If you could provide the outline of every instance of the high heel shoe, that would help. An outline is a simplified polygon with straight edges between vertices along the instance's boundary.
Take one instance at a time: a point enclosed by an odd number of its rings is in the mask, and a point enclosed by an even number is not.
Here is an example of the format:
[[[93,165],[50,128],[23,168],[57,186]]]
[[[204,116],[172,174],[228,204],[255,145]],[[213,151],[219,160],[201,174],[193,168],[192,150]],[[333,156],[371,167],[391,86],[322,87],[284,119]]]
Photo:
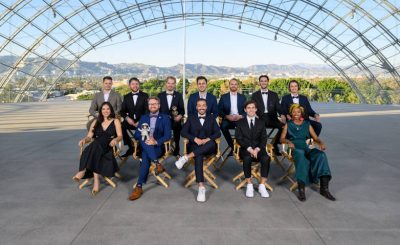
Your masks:
[[[72,179],[73,181],[79,183],[81,179],[75,176],[73,176]]]
[[[94,190],[94,188],[91,192],[92,196],[96,196],[98,194],[99,190]]]

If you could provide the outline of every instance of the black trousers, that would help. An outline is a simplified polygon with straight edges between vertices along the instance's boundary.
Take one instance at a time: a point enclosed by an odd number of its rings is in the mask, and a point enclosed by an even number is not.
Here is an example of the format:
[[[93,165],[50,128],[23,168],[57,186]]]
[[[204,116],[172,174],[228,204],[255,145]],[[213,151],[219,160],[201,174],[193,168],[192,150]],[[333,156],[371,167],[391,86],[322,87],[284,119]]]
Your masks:
[[[181,122],[177,122],[173,120],[171,122],[173,133],[173,134],[175,145],[174,153],[179,154],[180,148],[180,138],[182,127],[182,126]]]
[[[318,136],[319,136],[322,130],[322,124],[319,122],[313,120],[309,120],[310,124],[314,130],[317,135]]]
[[[277,145],[279,144],[279,140],[282,133],[284,124],[279,121],[276,116],[277,115],[271,116],[270,114],[266,113],[264,113],[261,117],[261,118],[265,123],[265,127],[268,128],[274,128],[278,129],[278,131],[275,137],[275,139],[273,143],[274,148],[278,150]]]
[[[133,149],[133,147],[131,143],[131,139],[128,133],[128,130],[136,130],[136,127],[132,126],[133,125],[128,124],[126,120],[125,119],[122,123],[122,130],[124,145],[127,145],[129,149]]]
[[[261,166],[261,177],[267,178],[268,176],[270,165],[270,159],[265,149],[261,149],[256,158],[251,157],[250,153],[246,150],[245,149],[241,149],[240,154],[240,156],[243,161],[243,171],[246,179],[251,177],[251,168],[252,162],[260,162]]]
[[[224,119],[223,120],[221,124],[221,127],[220,127],[225,139],[226,139],[228,146],[232,148],[230,149],[233,149],[233,140],[229,131],[229,129],[235,129],[236,127],[236,122],[232,122],[228,120]]]
[[[195,156],[194,158],[195,160],[195,169],[196,181],[197,183],[202,182],[204,182],[203,163],[203,161],[204,157],[213,154],[217,151],[217,145],[215,141],[211,140],[206,143],[207,144],[201,145],[191,144],[188,146],[189,150],[189,152],[193,152]]]

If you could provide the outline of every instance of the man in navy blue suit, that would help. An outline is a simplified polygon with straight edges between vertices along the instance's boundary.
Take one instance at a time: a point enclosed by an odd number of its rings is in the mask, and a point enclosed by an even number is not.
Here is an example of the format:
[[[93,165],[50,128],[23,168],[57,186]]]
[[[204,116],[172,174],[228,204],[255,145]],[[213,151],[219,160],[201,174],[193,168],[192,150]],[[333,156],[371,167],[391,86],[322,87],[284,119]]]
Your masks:
[[[207,115],[212,114],[216,117],[218,114],[218,108],[217,101],[216,97],[212,94],[207,92],[207,78],[203,76],[198,76],[196,79],[197,86],[198,88],[198,92],[196,92],[190,95],[188,102],[187,108],[188,112],[188,115],[197,115],[196,104],[198,99],[201,98],[206,100],[207,102],[207,109],[206,113]]]
[[[183,97],[181,93],[175,91],[176,82],[176,78],[172,76],[168,76],[166,80],[166,91],[159,93],[158,96],[161,105],[160,110],[161,113],[169,115],[171,119],[171,127],[172,127],[175,146],[173,154],[175,156],[179,155],[180,147],[179,143],[180,141],[180,135],[182,128],[182,118],[185,113]]]
[[[198,99],[197,104],[197,115],[190,115],[183,127],[182,134],[183,137],[189,139],[188,150],[188,154],[181,157],[175,163],[178,169],[181,169],[188,160],[194,158],[195,160],[195,166],[196,182],[198,183],[199,187],[197,198],[197,202],[205,202],[206,197],[205,196],[206,190],[204,185],[203,164],[203,158],[208,155],[214,154],[217,150],[217,145],[215,140],[220,137],[221,133],[214,115],[206,115],[207,105],[205,99]]]
[[[244,107],[246,100],[245,96],[239,93],[238,94],[239,83],[236,78],[232,78],[229,82],[229,86],[230,92],[222,95],[219,101],[218,107],[219,115],[222,119],[221,130],[231,150],[228,156],[232,156],[233,146],[233,142],[232,137],[228,129],[235,129],[236,125],[236,122],[243,118],[245,116]]]
[[[298,94],[300,87],[299,83],[295,80],[291,80],[288,85],[290,93],[282,97],[281,105],[282,109],[282,114],[286,116],[288,120],[290,120],[289,107],[294,103],[300,104],[304,109],[305,111],[305,120],[309,120],[311,125],[318,136],[320,135],[322,128],[322,126],[320,122],[320,117],[318,113],[317,113],[313,110],[307,97],[303,95]],[[313,117],[314,120],[310,120],[310,116]]]
[[[142,148],[142,159],[139,172],[139,177],[137,184],[129,198],[132,201],[140,198],[143,192],[142,185],[146,182],[149,172],[150,162],[156,163],[156,175],[164,171],[163,166],[158,162],[158,158],[163,154],[163,143],[171,139],[171,132],[170,117],[165,114],[159,113],[160,101],[158,97],[150,97],[148,100],[148,105],[150,113],[142,116],[138,124],[137,130],[136,130],[134,135],[135,139],[139,141]],[[149,127],[148,136],[144,138],[146,127]]]

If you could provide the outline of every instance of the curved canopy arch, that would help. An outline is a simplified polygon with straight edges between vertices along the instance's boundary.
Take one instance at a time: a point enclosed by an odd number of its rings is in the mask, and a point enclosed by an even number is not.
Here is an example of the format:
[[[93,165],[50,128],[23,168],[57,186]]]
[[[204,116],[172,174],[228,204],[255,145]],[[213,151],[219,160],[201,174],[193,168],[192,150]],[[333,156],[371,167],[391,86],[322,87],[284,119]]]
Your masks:
[[[37,78],[48,75],[50,69],[52,80],[41,97],[44,99],[55,83],[72,65],[87,53],[113,37],[127,33],[127,39],[139,29],[153,25],[162,24],[166,26],[170,22],[186,19],[203,23],[222,19],[237,22],[239,26],[248,24],[289,39],[311,51],[338,72],[352,87],[363,102],[363,98],[348,72],[356,70],[367,79],[374,82],[379,86],[381,77],[391,77],[400,87],[400,56],[400,41],[398,37],[400,33],[400,10],[390,1],[361,1],[357,4],[350,0],[320,1],[297,0],[289,1],[171,1],[85,0],[76,0],[68,1],[60,0],[46,1],[32,0],[20,1],[10,4],[0,3],[0,54],[18,57],[0,62],[0,68],[3,72],[0,82],[0,90],[20,73],[29,77],[21,87],[23,91],[27,90]],[[14,101],[21,101],[24,93],[20,93]]]

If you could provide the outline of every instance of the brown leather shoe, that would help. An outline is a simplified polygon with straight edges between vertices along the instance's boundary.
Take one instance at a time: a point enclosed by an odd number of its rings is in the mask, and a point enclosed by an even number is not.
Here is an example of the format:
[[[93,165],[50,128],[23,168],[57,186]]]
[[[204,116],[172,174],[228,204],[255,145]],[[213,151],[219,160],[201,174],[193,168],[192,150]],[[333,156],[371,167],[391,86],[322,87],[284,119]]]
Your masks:
[[[162,164],[161,163],[157,163],[156,166],[155,173],[156,175],[160,174],[165,171],[165,170]]]
[[[143,192],[142,187],[138,187],[136,186],[133,191],[129,197],[129,200],[133,201],[140,198]]]

